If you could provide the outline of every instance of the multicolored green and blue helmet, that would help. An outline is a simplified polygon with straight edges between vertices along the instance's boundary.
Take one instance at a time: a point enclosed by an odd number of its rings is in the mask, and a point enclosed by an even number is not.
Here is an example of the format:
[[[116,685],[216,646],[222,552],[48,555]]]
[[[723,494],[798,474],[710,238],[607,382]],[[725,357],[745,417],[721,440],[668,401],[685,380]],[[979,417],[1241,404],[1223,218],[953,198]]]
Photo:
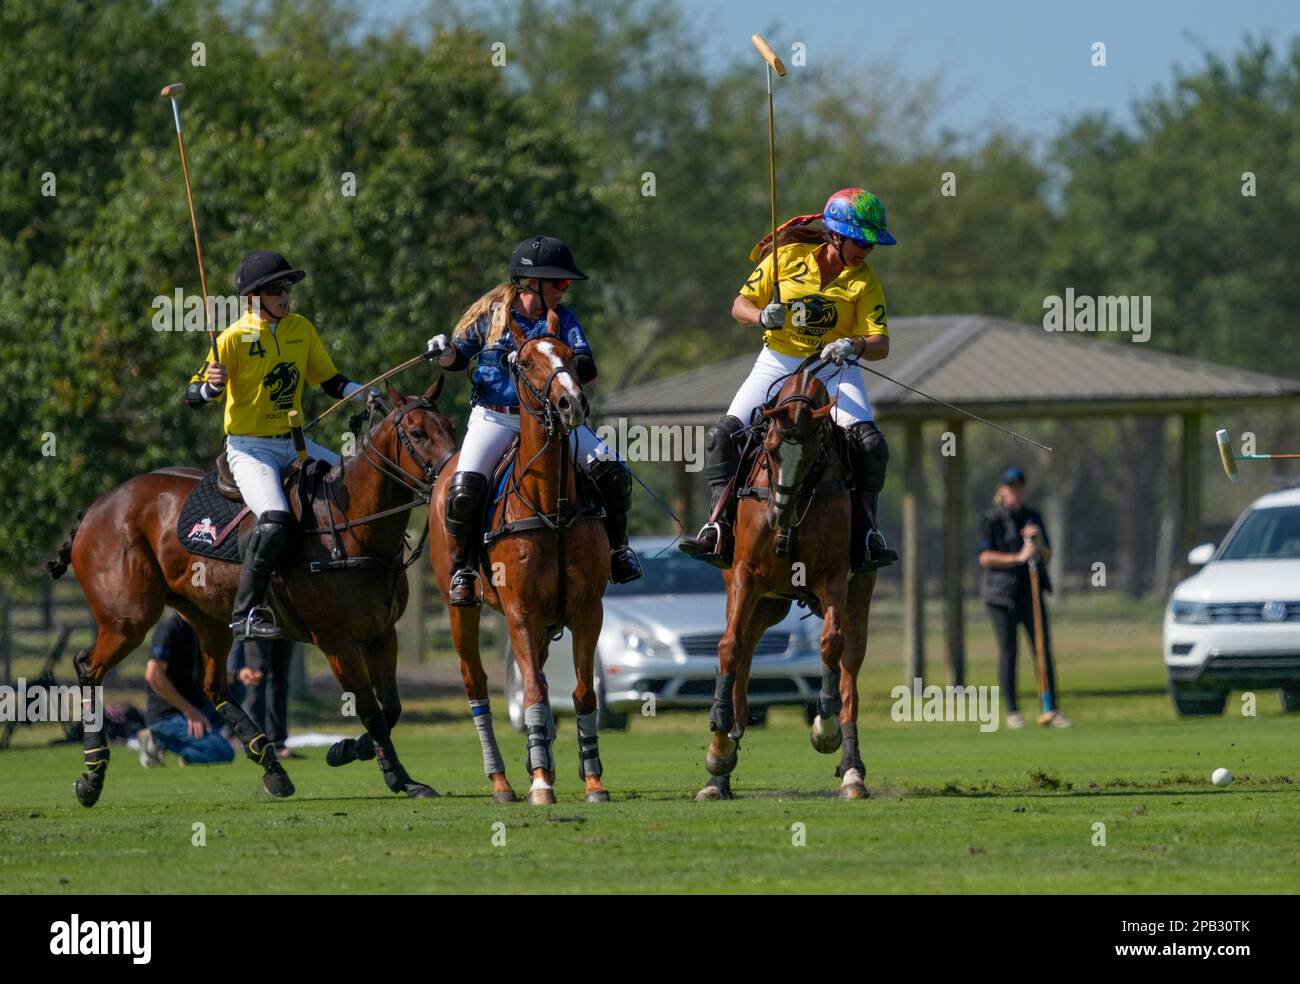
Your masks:
[[[835,192],[827,201],[822,214],[822,221],[824,228],[848,238],[874,245],[884,246],[896,244],[896,238],[887,230],[885,205],[876,196],[861,188],[846,188]]]

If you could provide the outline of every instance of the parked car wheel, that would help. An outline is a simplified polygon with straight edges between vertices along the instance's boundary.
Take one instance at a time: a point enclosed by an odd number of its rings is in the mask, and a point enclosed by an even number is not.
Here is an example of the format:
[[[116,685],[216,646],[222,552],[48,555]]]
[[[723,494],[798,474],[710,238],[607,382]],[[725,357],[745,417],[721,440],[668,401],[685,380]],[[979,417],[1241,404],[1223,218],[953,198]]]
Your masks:
[[[1300,689],[1290,688],[1282,688],[1281,693],[1282,706],[1284,712],[1300,712]]]
[[[1188,691],[1173,686],[1171,694],[1176,711],[1181,716],[1215,716],[1223,713],[1228,694],[1224,693],[1209,693],[1202,691]]]
[[[755,727],[767,726],[769,708],[766,706],[751,706],[749,710],[748,726]]]

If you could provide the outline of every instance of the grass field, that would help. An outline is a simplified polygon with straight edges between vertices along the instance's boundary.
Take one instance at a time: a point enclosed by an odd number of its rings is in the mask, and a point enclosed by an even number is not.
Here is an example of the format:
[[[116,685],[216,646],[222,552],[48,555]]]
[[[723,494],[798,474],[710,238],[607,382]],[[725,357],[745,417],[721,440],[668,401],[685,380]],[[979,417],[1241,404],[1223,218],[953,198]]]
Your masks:
[[[0,893],[180,892],[832,892],[1295,892],[1300,880],[1300,719],[1281,716],[1275,692],[1260,693],[1258,717],[1242,717],[1235,696],[1223,718],[1178,721],[1168,704],[1150,614],[1079,610],[1058,624],[1063,705],[1077,722],[1072,730],[980,733],[974,724],[896,723],[890,719],[888,689],[899,680],[894,648],[865,677],[861,744],[873,798],[855,803],[833,799],[835,758],[812,751],[800,711],[785,708],[745,737],[733,802],[696,804],[690,798],[704,780],[705,715],[670,712],[602,737],[602,755],[614,803],[581,803],[572,719],[560,722],[558,806],[494,805],[481,774],[477,739],[458,699],[419,701],[395,735],[413,776],[437,787],[443,798],[416,802],[389,796],[372,762],[329,770],[320,749],[289,765],[299,794],[283,802],[260,793],[259,771],[241,758],[229,767],[141,769],[128,749],[116,747],[105,796],[92,811],[76,805],[71,788],[81,760],[76,746],[37,747],[48,734],[25,728],[21,746],[0,754]],[[993,682],[981,626],[972,622],[970,683]],[[512,779],[522,788],[522,739],[502,725],[501,737]],[[1222,764],[1237,778],[1227,790],[1210,786],[1208,774]],[[192,846],[194,823],[206,824],[207,846]],[[1105,846],[1094,846],[1097,823],[1105,824]],[[807,844],[794,846],[799,823]]]

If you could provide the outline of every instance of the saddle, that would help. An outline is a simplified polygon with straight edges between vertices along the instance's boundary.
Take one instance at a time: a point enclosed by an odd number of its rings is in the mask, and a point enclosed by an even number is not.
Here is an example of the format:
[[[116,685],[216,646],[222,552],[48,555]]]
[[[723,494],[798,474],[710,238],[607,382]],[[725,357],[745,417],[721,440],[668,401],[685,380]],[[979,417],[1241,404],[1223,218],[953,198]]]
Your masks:
[[[189,494],[181,508],[176,530],[179,541],[190,553],[236,563],[241,562],[241,544],[237,531],[250,512],[241,495],[230,471],[227,456],[224,451],[217,457],[215,470],[207,472]],[[305,462],[294,461],[281,470],[281,480],[290,501],[297,497],[300,507],[299,516],[309,516],[321,480],[331,466],[326,462],[310,459]]]

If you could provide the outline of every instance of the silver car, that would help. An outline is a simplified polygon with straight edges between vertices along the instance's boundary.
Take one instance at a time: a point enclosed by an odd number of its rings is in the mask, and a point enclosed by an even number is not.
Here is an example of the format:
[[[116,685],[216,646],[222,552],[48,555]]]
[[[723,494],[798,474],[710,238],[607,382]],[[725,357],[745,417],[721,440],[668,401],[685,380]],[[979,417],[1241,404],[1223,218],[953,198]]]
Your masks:
[[[725,628],[726,597],[722,571],[681,554],[667,537],[642,537],[631,540],[645,568],[645,576],[631,584],[609,586],[604,597],[604,620],[596,651],[596,684],[603,728],[625,728],[631,715],[666,708],[706,708],[711,704],[717,673],[717,648]],[[754,653],[749,690],[752,723],[764,724],[768,707],[781,704],[813,706],[820,687],[822,666],[818,649],[822,622],[793,604],[788,616],[765,633]],[[575,685],[571,636],[567,633],[551,644],[545,670],[553,710],[556,715],[573,713],[571,695]],[[508,637],[502,630],[500,637],[510,721],[517,730],[523,731],[522,686]]]

